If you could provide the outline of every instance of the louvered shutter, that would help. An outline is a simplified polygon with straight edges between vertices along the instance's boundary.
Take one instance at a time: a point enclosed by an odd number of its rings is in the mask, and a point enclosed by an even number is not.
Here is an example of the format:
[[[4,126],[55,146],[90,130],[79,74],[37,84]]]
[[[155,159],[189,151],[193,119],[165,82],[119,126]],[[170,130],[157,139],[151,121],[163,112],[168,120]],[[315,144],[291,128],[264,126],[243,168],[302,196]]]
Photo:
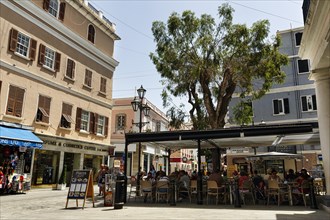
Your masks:
[[[59,20],[63,21],[64,20],[65,8],[66,4],[63,2],[61,3],[60,4],[59,19]]]
[[[34,62],[36,54],[37,41],[33,39],[31,39],[30,42],[31,42],[30,47],[29,56],[30,60],[33,60]]]
[[[60,64],[61,54],[56,52],[55,57],[55,70],[57,73],[60,69]]]
[[[104,131],[105,130],[104,134],[107,138],[108,134],[108,130],[109,118],[107,117],[105,117],[105,127]]]
[[[10,34],[9,49],[10,51],[14,52],[16,51],[17,43],[18,35],[18,31],[14,29],[11,29]]]
[[[81,121],[81,117],[82,109],[81,108],[77,108],[76,117],[76,122],[75,129],[78,131],[80,131]]]
[[[38,63],[42,65],[45,63],[45,49],[46,49],[45,45],[40,44],[39,49],[39,56]]]
[[[284,110],[285,114],[289,114],[290,113],[289,104],[289,100],[290,99],[286,98],[284,100]]]

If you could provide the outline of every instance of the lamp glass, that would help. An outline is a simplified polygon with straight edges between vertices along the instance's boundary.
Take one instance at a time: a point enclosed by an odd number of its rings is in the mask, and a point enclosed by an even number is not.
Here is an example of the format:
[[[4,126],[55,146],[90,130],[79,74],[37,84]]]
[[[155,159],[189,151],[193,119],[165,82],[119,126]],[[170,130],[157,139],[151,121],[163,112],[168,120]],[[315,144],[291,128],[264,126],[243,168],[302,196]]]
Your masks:
[[[142,99],[144,98],[146,91],[141,84],[141,87],[137,90],[139,98]]]
[[[133,101],[131,103],[132,107],[135,112],[139,109],[140,101],[136,96]]]

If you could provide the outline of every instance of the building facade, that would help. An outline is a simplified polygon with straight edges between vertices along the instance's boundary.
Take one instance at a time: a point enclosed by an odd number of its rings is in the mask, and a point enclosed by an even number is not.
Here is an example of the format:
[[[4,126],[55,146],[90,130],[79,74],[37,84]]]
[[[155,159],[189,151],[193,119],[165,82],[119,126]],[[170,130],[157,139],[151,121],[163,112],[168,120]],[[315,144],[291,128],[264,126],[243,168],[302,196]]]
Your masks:
[[[31,0],[27,1],[0,1],[1,10],[0,25],[1,32],[0,75],[1,89],[0,118],[2,127],[27,127],[43,142],[42,149],[32,148],[28,151],[4,144],[0,147],[0,151],[9,148],[8,157],[4,156],[0,160],[4,161],[17,154],[30,154],[22,156],[23,163],[30,164],[30,169],[23,172],[30,175],[32,185],[56,183],[64,167],[67,169],[68,184],[73,169],[98,169],[99,165],[104,162],[113,148],[110,144],[111,130],[109,124],[111,120],[113,75],[118,63],[113,57],[115,41],[121,39],[116,35],[115,25],[107,19],[87,1],[79,0],[75,1],[57,0]]]
[[[298,56],[298,52],[301,45],[301,41],[303,34],[303,27],[276,32],[281,36],[282,44],[280,48],[280,52],[288,56],[289,60],[288,65],[282,67],[282,71],[287,75],[283,84],[275,84],[269,92],[260,99],[252,101],[253,119],[252,125],[257,124],[284,124],[310,122],[317,122],[317,103],[316,99],[315,86],[313,82],[309,80],[310,68],[310,63],[309,59],[303,59]],[[295,170],[299,170],[303,168],[310,170],[316,169],[318,164],[322,164],[322,157],[320,145],[305,145],[281,146],[280,142],[270,146],[262,146],[252,149],[247,148],[231,149],[227,151],[227,161],[228,165],[237,165],[238,169],[248,169],[249,165],[248,161],[245,159],[246,155],[252,155],[256,153],[276,151],[281,152],[299,154],[303,155],[302,159],[285,163],[282,161],[272,162],[261,171],[263,173],[275,163],[279,166],[282,173],[291,168]],[[230,109],[242,100],[236,95],[230,104]],[[232,112],[229,110],[229,118],[233,117]]]
[[[321,146],[326,187],[328,196],[330,196],[330,138],[329,134],[330,126],[330,101],[329,97],[330,91],[330,27],[330,19],[329,15],[330,9],[330,1],[314,0],[304,0],[303,5],[304,28],[303,35],[299,52],[299,56],[305,59],[310,59],[311,63],[311,70],[310,77],[316,88],[316,96],[318,112],[318,118]]]
[[[127,98],[119,98],[113,99],[113,105],[111,127],[112,132],[111,135],[111,143],[115,148],[115,152],[114,163],[118,167],[119,163],[122,170],[124,166],[125,148],[125,133],[132,132],[139,133],[139,128],[138,124],[140,115],[139,110],[134,113],[131,103],[135,97],[129,97]],[[156,171],[161,170],[167,171],[168,157],[168,152],[160,146],[142,143],[141,145],[140,166],[142,171],[148,172],[153,164]],[[146,99],[144,99],[144,104],[147,104],[151,109],[148,117],[142,114],[141,122],[143,122],[143,124],[141,132],[156,132],[168,130],[168,126],[169,122],[165,114],[159,109]],[[127,163],[128,169],[128,175],[135,175],[138,171],[139,144],[130,144],[128,147]]]

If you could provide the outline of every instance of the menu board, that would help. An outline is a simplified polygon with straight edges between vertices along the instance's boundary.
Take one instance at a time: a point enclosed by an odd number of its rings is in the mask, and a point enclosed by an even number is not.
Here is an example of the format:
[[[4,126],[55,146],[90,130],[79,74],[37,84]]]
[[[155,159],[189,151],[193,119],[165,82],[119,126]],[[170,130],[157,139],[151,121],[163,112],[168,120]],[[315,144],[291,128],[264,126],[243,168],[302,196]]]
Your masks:
[[[87,188],[89,177],[90,171],[88,170],[74,170],[72,176],[69,189],[68,198],[73,199],[85,199],[86,194],[87,192]]]
[[[83,199],[83,207],[81,208],[84,208],[85,202],[87,197],[92,197],[93,207],[95,207],[94,200],[94,193],[92,171],[90,170],[73,170],[70,183],[69,190],[67,197],[66,209],[68,206],[69,199],[74,199],[76,200],[76,204],[78,207],[78,199]]]

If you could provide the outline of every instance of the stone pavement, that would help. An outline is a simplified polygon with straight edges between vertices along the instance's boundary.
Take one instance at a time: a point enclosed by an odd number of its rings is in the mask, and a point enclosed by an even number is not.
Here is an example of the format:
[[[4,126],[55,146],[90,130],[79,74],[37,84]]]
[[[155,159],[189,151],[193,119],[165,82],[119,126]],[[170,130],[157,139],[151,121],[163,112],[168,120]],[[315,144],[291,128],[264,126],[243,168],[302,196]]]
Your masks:
[[[68,209],[64,209],[67,199],[68,188],[64,191],[60,191],[48,189],[33,189],[24,194],[10,195],[0,196],[0,220],[33,220],[39,219],[46,220],[71,219],[88,220],[119,219],[123,220],[130,219],[134,220],[139,219],[147,220],[152,219],[163,220],[180,219],[178,220],[191,219],[218,219],[243,220],[247,219],[280,220],[292,220],[296,219],[303,220],[311,219],[326,220],[330,220],[330,214],[321,209],[311,209],[303,206],[271,205],[267,206],[263,205],[244,205],[240,208],[236,208],[232,205],[201,205],[186,203],[177,203],[175,207],[165,203],[157,204],[131,200],[133,202],[126,203],[122,209],[115,209],[112,207],[104,207],[103,199],[97,195],[95,198],[95,208],[92,207],[92,202],[88,200],[85,205],[85,209],[80,208],[76,208],[75,200],[69,200]],[[96,186],[94,191],[96,196],[98,191]],[[79,206],[82,207],[82,201],[79,200]]]

